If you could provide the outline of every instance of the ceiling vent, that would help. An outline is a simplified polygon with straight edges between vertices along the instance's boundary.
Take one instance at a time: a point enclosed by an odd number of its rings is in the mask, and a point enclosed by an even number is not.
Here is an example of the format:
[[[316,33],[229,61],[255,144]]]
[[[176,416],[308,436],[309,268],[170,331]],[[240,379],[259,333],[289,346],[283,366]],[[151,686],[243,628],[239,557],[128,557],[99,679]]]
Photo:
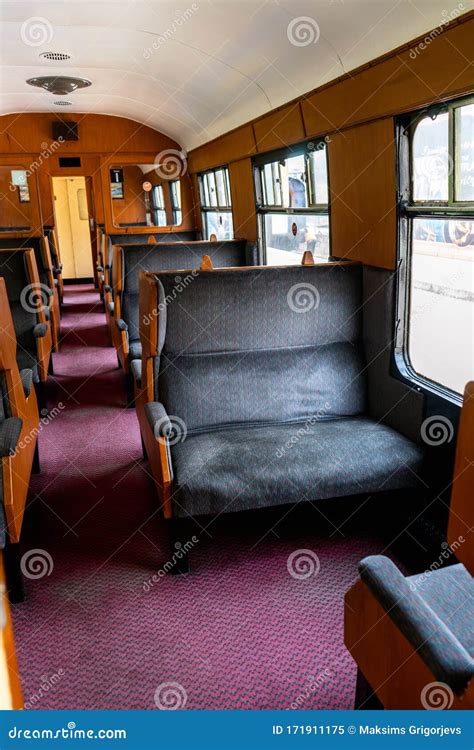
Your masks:
[[[60,96],[65,96],[79,89],[91,86],[91,81],[85,79],[66,76],[45,76],[28,79],[26,82],[30,85],[41,88],[53,94]]]
[[[39,55],[40,58],[46,59],[52,61],[65,61],[71,59],[72,56],[70,54],[61,52],[44,52]]]
[[[54,101],[54,105],[61,106],[71,106],[72,104],[72,102],[65,100],[56,100],[58,101]]]

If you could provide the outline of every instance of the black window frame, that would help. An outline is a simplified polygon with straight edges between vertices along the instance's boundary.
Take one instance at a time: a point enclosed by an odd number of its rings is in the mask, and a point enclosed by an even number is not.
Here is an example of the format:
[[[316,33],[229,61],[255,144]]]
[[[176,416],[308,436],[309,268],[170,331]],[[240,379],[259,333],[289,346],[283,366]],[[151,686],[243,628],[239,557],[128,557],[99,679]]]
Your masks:
[[[409,346],[411,299],[410,295],[411,285],[413,230],[413,220],[417,218],[456,219],[474,222],[474,201],[455,201],[457,144],[454,111],[460,107],[474,103],[474,96],[465,96],[447,102],[441,102],[399,118],[396,130],[398,183],[397,217],[398,235],[397,240],[398,266],[398,275],[396,309],[397,314],[394,347],[395,374],[408,384],[458,405],[462,404],[463,394],[456,391],[417,372],[410,361]],[[415,201],[413,197],[414,193],[413,142],[417,126],[427,117],[435,118],[446,111],[449,115],[448,130],[448,153],[454,167],[448,175],[448,201]]]
[[[201,214],[204,232],[206,239],[209,239],[208,223],[207,216],[210,213],[226,213],[230,214],[232,222],[232,235],[234,236],[234,220],[232,206],[232,200],[230,180],[229,169],[228,165],[222,165],[205,171],[198,174],[198,181],[200,198]],[[221,170],[224,174],[224,181],[223,179],[225,198],[226,203],[220,203],[216,175]],[[211,205],[209,179],[212,177],[214,181],[216,205]]]
[[[331,209],[328,144],[329,140],[327,136],[315,139],[307,140],[253,157],[253,169],[256,200],[256,208],[258,227],[258,238],[259,260],[263,265],[268,265],[267,258],[265,235],[265,218],[266,214],[301,215],[315,214],[328,217],[329,249],[328,261],[332,259],[331,216]],[[273,164],[294,157],[306,155],[306,183],[308,190],[308,207],[284,207],[282,198],[281,204],[270,204],[265,202],[265,181],[262,176],[265,165]],[[326,158],[327,190],[327,203],[320,203],[312,202],[312,183],[309,166],[311,153],[324,149]],[[281,180],[280,183],[280,194],[283,198],[281,191]]]

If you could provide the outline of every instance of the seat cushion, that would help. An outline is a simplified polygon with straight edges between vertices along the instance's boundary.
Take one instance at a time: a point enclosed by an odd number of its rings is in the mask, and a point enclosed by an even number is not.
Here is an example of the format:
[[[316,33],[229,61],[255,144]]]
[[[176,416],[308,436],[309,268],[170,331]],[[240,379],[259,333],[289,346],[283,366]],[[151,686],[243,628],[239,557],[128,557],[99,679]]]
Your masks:
[[[133,340],[129,342],[129,358],[132,360],[141,359],[142,355],[142,346],[140,340]]]
[[[38,381],[38,367],[37,363],[36,352],[29,351],[24,349],[17,348],[17,361],[19,369],[22,370],[28,369],[32,371],[33,375],[33,380],[36,384]]]
[[[474,579],[462,564],[458,564],[409,577],[409,581],[411,585],[445,624],[470,655],[474,659],[474,630],[472,626],[474,619]]]
[[[392,429],[364,416],[319,421],[316,416],[306,422],[249,426],[189,434],[184,441],[170,446],[176,491],[174,495],[177,516],[197,515],[236,511],[380,491],[412,487],[419,485],[424,452],[421,448]]]

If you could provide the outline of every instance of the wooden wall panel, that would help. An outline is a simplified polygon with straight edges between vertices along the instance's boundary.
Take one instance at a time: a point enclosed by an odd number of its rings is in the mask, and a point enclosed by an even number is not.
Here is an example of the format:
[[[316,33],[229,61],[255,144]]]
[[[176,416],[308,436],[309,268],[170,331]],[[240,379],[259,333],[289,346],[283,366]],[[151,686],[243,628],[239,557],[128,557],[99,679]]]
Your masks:
[[[283,147],[289,144],[298,142],[304,140],[305,133],[301,111],[299,102],[286,107],[281,108],[254,122],[254,128],[257,150],[263,152]]]
[[[311,136],[325,134],[358,123],[414,109],[436,100],[474,91],[474,71],[471,63],[474,32],[474,20],[447,29],[419,53],[414,52],[416,46],[372,65],[356,74],[338,81],[313,93],[302,100],[303,117],[307,134]]]
[[[394,123],[391,117],[360,127],[356,127],[333,136],[329,145],[329,179],[331,198],[331,226],[332,252],[336,257],[362,261],[367,264],[394,270],[396,262],[396,149],[394,135]]]
[[[0,116],[0,154],[27,152],[25,153],[38,154],[53,142],[52,125],[54,121],[76,121],[78,125],[79,141],[64,141],[54,153],[61,155],[88,153],[104,154],[118,151],[131,153],[151,151],[156,155],[161,150],[167,148],[181,149],[177,142],[161,133],[137,122],[124,118],[106,115],[68,113],[66,117],[53,113],[28,113]]]
[[[236,237],[253,241],[257,241],[257,223],[255,207],[256,202],[253,175],[252,160],[248,158],[229,164],[229,173],[231,185],[234,228],[234,233]]]
[[[188,156],[188,168],[190,172],[199,172],[209,168],[224,165],[241,158],[250,156],[256,153],[256,147],[254,133],[251,123],[228,133],[211,142],[191,151]]]

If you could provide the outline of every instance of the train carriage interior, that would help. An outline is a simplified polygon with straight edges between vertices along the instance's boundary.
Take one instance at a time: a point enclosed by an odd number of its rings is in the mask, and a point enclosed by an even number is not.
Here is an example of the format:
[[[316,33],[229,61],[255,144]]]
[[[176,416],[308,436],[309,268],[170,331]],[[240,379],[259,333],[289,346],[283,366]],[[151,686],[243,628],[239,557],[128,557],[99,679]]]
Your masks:
[[[474,708],[474,544],[474,3],[470,0],[449,7],[440,0],[204,0],[180,4],[170,0],[0,0],[0,448],[1,708],[32,711],[225,711],[468,710]]]

